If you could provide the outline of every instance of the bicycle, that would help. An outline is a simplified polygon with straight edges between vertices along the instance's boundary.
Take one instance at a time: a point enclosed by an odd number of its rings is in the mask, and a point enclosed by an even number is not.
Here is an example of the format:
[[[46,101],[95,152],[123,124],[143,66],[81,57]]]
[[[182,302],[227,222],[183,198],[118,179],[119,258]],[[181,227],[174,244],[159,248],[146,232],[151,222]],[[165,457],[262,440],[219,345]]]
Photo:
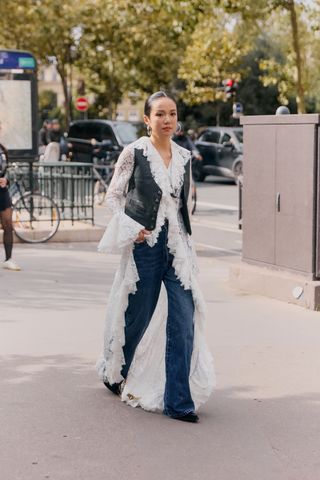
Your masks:
[[[9,187],[9,191],[12,201],[12,207],[13,213],[12,218],[14,231],[19,239],[27,243],[44,243],[53,237],[58,230],[60,223],[60,214],[59,209],[54,200],[45,194],[33,191],[33,189],[28,190],[23,179],[24,173],[21,168],[15,163],[8,167],[9,175],[12,180]],[[18,177],[21,177],[20,181]]]

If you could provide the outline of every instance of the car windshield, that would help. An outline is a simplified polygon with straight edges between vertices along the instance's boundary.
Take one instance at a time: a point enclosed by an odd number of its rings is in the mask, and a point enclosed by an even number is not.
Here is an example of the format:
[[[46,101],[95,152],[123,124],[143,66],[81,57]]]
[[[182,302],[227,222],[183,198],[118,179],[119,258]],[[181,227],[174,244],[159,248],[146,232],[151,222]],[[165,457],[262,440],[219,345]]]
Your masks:
[[[120,138],[121,142],[125,145],[126,145],[133,142],[138,139],[138,126],[130,123],[118,123],[114,125],[114,126],[118,135]]]
[[[234,132],[237,138],[240,143],[243,143],[243,131],[241,130],[235,130]]]

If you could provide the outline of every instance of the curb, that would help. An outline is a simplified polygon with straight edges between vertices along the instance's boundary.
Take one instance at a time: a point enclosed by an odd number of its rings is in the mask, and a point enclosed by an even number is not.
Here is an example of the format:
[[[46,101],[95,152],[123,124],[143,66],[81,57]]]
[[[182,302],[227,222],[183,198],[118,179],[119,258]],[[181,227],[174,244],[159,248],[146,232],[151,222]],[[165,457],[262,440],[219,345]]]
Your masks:
[[[105,227],[101,227],[84,224],[80,224],[80,222],[75,222],[73,226],[71,224],[70,226],[60,225],[59,229],[52,239],[49,240],[48,243],[64,243],[87,242],[99,242],[105,230]],[[25,243],[20,240],[15,234],[14,237],[14,243]],[[0,230],[0,241],[2,244],[3,238],[3,232],[4,231]]]

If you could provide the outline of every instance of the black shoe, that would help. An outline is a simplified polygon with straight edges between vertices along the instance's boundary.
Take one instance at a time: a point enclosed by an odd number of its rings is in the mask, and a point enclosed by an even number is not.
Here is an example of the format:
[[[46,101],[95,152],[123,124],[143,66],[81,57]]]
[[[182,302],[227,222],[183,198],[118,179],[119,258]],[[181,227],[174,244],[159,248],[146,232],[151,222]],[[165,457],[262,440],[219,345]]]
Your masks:
[[[199,416],[192,412],[185,415],[177,417],[173,417],[174,419],[191,423],[198,423],[199,421]]]
[[[103,382],[106,387],[107,388],[114,394],[120,396],[121,396],[122,390],[121,386],[122,386],[123,381],[119,383],[110,384],[107,380],[106,382]]]

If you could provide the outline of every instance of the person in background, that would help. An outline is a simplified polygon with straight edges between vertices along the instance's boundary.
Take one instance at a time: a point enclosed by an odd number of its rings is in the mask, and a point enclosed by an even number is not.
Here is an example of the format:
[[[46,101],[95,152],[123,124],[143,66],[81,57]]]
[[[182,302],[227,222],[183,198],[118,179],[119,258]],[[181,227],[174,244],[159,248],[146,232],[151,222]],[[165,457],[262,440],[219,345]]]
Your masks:
[[[61,127],[59,120],[55,119],[51,121],[51,126],[48,132],[47,139],[48,143],[45,150],[44,155],[43,162],[58,162],[60,159],[60,143],[62,135]]]
[[[191,140],[194,142],[196,141],[198,137],[197,132],[193,129],[188,129],[187,133]]]
[[[48,140],[48,136],[51,124],[50,120],[45,120],[40,130],[39,129],[38,141],[39,151],[39,155],[43,155],[46,147],[47,146],[49,142]]]
[[[8,189],[8,181],[6,177],[6,172],[8,161],[8,153],[4,146],[0,142],[0,219],[3,230],[3,241],[5,252],[5,260],[3,263],[3,268],[14,271],[19,271],[20,267],[12,259],[13,237],[12,212],[12,208],[11,201]],[[1,130],[1,123],[0,125],[0,132]]]
[[[199,151],[196,147],[193,141],[189,135],[186,132],[182,123],[180,122],[179,122],[181,127],[175,134],[172,139],[176,143],[182,147],[190,151],[192,155],[192,159],[199,160],[197,161],[202,161],[202,157]]]

